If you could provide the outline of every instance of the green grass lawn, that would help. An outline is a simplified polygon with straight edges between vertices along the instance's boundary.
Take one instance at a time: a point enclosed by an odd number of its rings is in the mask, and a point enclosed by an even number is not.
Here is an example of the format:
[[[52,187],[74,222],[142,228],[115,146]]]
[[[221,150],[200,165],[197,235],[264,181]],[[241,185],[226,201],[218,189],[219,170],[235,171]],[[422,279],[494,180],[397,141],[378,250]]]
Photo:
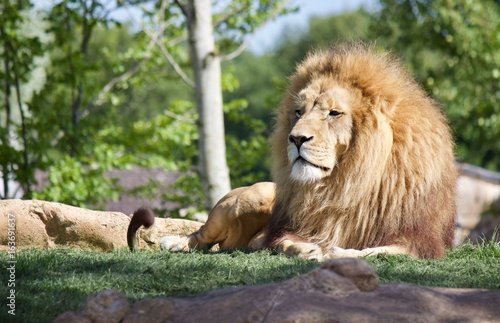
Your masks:
[[[152,297],[185,296],[225,287],[260,284],[279,281],[299,275],[317,267],[322,264],[272,254],[267,251],[248,253],[239,251],[213,254],[198,252],[189,254],[162,252],[145,252],[131,253],[127,250],[106,253],[65,249],[57,249],[48,251],[34,250],[18,251],[16,255],[16,321],[29,322],[49,322],[58,314],[68,310],[79,311],[87,296],[109,288],[120,290],[132,301]],[[383,255],[365,258],[377,269],[382,282],[401,282],[429,286],[500,289],[500,243],[486,243],[478,246],[467,244],[449,252],[446,258],[438,260],[418,260],[403,256],[391,256]],[[8,273],[7,268],[7,253],[1,252],[0,257],[2,285],[1,289],[0,322],[11,322],[13,317],[8,315],[6,303]]]

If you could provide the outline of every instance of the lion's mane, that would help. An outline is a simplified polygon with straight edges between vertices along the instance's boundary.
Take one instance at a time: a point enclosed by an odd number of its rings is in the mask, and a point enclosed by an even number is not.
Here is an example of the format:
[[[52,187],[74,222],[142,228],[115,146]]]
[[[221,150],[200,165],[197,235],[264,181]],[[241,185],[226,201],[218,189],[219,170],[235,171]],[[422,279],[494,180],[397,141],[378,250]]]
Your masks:
[[[430,258],[443,257],[445,247],[451,247],[456,209],[455,204],[455,194],[457,173],[455,168],[452,137],[445,118],[439,107],[414,80],[398,60],[388,53],[377,53],[373,46],[360,44],[346,44],[311,54],[300,64],[292,77],[284,100],[277,112],[276,129],[271,139],[275,164],[272,172],[277,186],[277,198],[269,226],[269,245],[285,234],[290,233],[319,244],[325,251],[334,246],[359,249],[396,244],[406,246],[411,253],[419,257]],[[314,80],[327,75],[332,85],[339,86],[356,93],[361,99],[356,106],[351,107],[353,111],[352,137],[347,149],[330,175],[318,181],[302,182],[290,179],[291,166],[287,156],[288,135],[294,124],[290,115],[295,109],[295,100],[298,93]],[[385,118],[377,118],[373,112],[378,109]]]

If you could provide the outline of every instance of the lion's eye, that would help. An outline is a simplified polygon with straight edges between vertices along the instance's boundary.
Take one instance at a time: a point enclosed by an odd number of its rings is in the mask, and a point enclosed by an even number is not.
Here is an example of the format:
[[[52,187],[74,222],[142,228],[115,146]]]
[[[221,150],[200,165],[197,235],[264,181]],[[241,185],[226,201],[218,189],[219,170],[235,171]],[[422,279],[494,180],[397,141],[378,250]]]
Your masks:
[[[302,111],[300,110],[295,110],[295,114],[296,118],[300,118],[302,115]]]
[[[334,110],[333,110],[329,112],[329,117],[334,118],[336,118],[342,115],[342,113],[338,111]]]

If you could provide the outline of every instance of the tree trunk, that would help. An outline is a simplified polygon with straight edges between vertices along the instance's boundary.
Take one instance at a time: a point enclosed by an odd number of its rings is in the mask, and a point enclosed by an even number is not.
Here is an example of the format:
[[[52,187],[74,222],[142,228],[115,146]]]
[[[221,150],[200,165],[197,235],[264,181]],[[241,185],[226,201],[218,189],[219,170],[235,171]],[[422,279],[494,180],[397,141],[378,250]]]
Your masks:
[[[4,93],[2,93],[5,101],[5,124],[0,123],[0,128],[5,128],[5,133],[0,140],[4,146],[11,148],[10,136],[11,128],[11,111],[10,100],[11,94],[10,71],[10,52],[9,50],[10,46],[7,47],[8,37],[5,33],[4,28],[0,25],[0,36],[2,39],[2,44],[4,47],[3,55],[4,65]],[[9,162],[7,158],[2,158],[2,167],[1,171],[3,183],[3,195],[0,196],[0,199],[9,199],[9,185],[10,173]]]
[[[186,10],[191,64],[193,68],[196,86],[196,99],[199,117],[198,131],[199,135],[199,143],[198,148],[199,152],[200,174],[207,200],[207,206],[211,207],[230,190],[229,170],[227,166],[224,130],[223,107],[221,80],[221,71],[220,60],[215,45],[213,34],[211,6],[211,0],[189,0]]]

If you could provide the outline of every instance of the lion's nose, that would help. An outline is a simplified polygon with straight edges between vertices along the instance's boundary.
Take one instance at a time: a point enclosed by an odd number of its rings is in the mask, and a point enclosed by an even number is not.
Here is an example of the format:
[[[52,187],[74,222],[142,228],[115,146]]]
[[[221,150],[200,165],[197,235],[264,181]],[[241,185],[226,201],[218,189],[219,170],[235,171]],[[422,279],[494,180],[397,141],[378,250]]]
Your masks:
[[[290,142],[294,143],[298,149],[299,148],[300,148],[302,144],[313,139],[313,136],[309,137],[303,136],[295,136],[290,134],[289,137]]]

